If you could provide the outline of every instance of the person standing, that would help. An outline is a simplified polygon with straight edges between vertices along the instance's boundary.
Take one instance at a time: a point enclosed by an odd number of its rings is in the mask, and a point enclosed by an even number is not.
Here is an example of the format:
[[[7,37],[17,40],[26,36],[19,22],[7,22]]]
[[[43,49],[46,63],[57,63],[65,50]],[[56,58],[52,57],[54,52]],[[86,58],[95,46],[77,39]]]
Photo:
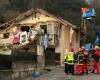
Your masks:
[[[88,74],[89,68],[89,52],[88,51],[84,49],[83,51],[84,57],[83,63],[84,67],[84,72],[85,70],[86,74]]]
[[[76,70],[76,75],[81,75],[85,72],[84,71],[83,58],[84,58],[83,51],[82,47],[81,49],[80,47],[77,53],[77,57],[76,55],[77,59]]]
[[[67,56],[69,51],[67,50],[69,49],[65,49],[64,58],[65,70],[64,70],[66,74],[69,74],[68,69],[68,57]]]
[[[73,76],[74,74],[74,61],[75,59],[74,48],[70,48],[67,56],[68,60],[67,58],[68,64],[68,72],[72,74]]]
[[[100,55],[99,57],[100,51],[100,47],[98,46],[96,46],[95,49],[95,51],[93,55],[93,60],[94,58],[93,64],[93,68],[94,66],[92,73],[95,73],[95,70],[98,75],[99,73],[99,59]]]

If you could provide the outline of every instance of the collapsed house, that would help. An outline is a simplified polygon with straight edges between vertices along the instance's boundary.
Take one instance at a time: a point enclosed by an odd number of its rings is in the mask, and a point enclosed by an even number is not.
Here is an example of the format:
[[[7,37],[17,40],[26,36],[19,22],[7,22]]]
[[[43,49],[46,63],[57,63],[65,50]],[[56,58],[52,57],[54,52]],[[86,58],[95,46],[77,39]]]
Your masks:
[[[76,49],[79,48],[80,44],[80,29],[74,25],[73,25],[67,21],[59,17],[56,17],[56,16],[49,13],[48,12],[41,9],[35,9],[37,10],[31,9],[26,12],[20,15],[14,19],[5,23],[1,25],[0,26],[0,45],[2,46],[0,50],[1,52],[5,50],[13,49],[12,53],[8,53],[8,55],[13,55],[18,56],[13,58],[15,59],[11,59],[17,61],[17,67],[18,69],[19,67],[19,63],[18,61],[34,61],[35,58],[33,59],[32,55],[35,54],[39,56],[40,56],[38,61],[44,64],[44,66],[53,65],[62,65],[63,63],[63,58],[65,49],[68,48],[72,47]],[[6,49],[4,48],[8,46],[12,47],[8,49]],[[25,67],[25,64],[21,64],[22,68]],[[32,64],[31,68],[33,66]],[[18,55],[19,53],[19,57]],[[45,62],[42,62],[43,61]]]

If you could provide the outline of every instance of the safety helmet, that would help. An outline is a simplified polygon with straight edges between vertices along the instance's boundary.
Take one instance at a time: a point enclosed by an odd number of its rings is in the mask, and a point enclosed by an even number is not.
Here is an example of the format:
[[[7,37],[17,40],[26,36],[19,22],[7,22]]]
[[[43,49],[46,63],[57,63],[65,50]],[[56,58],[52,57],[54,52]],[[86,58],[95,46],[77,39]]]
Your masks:
[[[82,51],[83,49],[84,48],[79,48],[78,51]]]
[[[74,52],[74,48],[70,48],[69,50],[70,52]]]
[[[88,51],[84,51],[84,55],[89,55],[89,52]]]

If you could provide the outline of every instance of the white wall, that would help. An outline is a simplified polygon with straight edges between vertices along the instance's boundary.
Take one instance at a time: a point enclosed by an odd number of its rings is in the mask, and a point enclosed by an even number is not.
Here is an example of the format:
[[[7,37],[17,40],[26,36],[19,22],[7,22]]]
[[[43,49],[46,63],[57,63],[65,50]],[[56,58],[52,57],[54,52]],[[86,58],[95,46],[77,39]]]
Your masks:
[[[61,31],[60,34],[61,32],[59,40],[59,45],[55,48],[55,52],[62,54],[60,56],[61,62],[61,66],[63,63],[64,52],[66,48],[69,48],[69,41],[70,37],[69,39],[70,33],[70,29],[71,28],[64,26],[61,27]]]

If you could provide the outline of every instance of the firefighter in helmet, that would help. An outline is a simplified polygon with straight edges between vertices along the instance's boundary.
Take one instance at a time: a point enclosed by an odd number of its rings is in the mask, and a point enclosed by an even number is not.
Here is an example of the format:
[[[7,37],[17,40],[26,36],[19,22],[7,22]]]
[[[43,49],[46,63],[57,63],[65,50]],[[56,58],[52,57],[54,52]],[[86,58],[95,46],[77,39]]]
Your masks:
[[[64,70],[66,74],[70,74],[68,72],[68,56],[67,58],[68,54],[68,51],[69,53],[68,49],[65,49],[64,58],[65,70]]]
[[[100,47],[99,46],[95,46],[95,51],[93,55],[93,60],[94,58],[93,65],[93,69],[92,73],[96,73],[99,74],[99,63],[100,51]]]
[[[82,75],[84,73],[84,69],[83,60],[84,59],[83,50],[82,48],[79,48],[76,56],[77,58],[76,71],[76,75]]]
[[[89,68],[89,60],[90,62],[89,57],[89,51],[85,50],[85,48],[83,48],[83,52],[84,58],[83,62],[84,66],[84,71],[87,75],[88,74]]]
[[[74,74],[74,61],[75,59],[74,48],[70,48],[69,51],[68,55],[67,55],[68,67],[68,72],[72,74],[73,76]]]

